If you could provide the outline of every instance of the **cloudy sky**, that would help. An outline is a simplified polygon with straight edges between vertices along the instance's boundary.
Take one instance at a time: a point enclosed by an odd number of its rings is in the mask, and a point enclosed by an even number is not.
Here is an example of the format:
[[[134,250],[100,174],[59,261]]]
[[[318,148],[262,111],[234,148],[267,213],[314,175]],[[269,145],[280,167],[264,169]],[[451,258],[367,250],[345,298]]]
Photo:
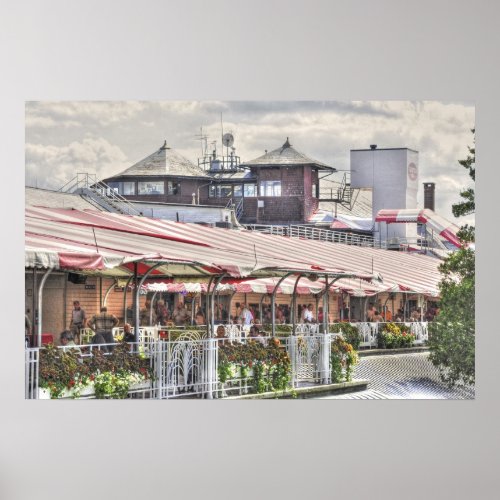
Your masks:
[[[473,139],[470,129],[475,125],[475,110],[473,103],[426,101],[383,101],[339,102],[335,101],[265,102],[166,101],[162,102],[110,101],[79,102],[26,102],[26,185],[58,190],[79,172],[96,173],[100,179],[118,173],[158,149],[166,138],[169,145],[195,163],[201,152],[200,127],[209,138],[208,142],[221,140],[221,115],[225,132],[233,132],[236,152],[246,162],[282,145],[288,136],[295,149],[341,170],[349,169],[349,151],[377,144],[379,148],[406,147],[419,151],[420,175],[419,206],[423,205],[423,182],[436,182],[436,212],[457,223],[473,222],[473,216],[457,220],[451,215],[451,204],[459,201],[458,192],[471,184],[467,173],[457,162],[465,158]]]

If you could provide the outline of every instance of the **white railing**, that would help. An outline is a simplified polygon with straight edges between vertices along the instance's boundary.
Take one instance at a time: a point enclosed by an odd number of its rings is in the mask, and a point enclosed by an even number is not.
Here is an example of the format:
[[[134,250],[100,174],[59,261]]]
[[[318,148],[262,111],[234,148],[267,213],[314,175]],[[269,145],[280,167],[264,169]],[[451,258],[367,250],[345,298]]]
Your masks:
[[[361,337],[360,347],[366,347],[373,348],[378,346],[378,334],[382,331],[385,324],[384,322],[360,322],[356,323],[350,323],[351,325],[356,327]],[[415,335],[414,345],[421,345],[427,341],[428,341],[428,322],[411,322],[397,323],[396,321],[395,325],[404,325],[409,328],[411,334]]]
[[[25,399],[38,399],[39,375],[39,348],[26,348],[25,353]]]
[[[334,231],[303,225],[292,225],[284,226],[251,224],[247,224],[243,226],[248,230],[261,232],[267,234],[292,237],[305,239],[309,239],[360,246],[374,247],[374,239],[372,236],[356,234],[338,231]]]
[[[130,393],[142,393],[145,397],[163,399],[185,397],[211,398],[225,395],[225,389],[218,381],[218,348],[225,342],[237,342],[245,344],[250,340],[248,333],[249,327],[240,325],[224,325],[225,338],[206,338],[204,331],[187,330],[174,340],[160,340],[152,334],[143,338],[140,343],[130,343],[130,355],[139,355],[149,360],[149,365],[154,378],[141,386],[131,388]],[[323,384],[329,383],[331,379],[330,357],[331,343],[339,333],[319,334],[307,331],[306,326],[310,328],[318,325],[306,325],[298,324],[294,335],[276,336],[288,353],[291,363],[291,386],[295,387],[304,382]],[[39,399],[39,365],[41,348],[26,348],[25,353],[25,399]],[[383,323],[351,323],[361,333],[361,347],[376,347],[378,331],[382,331]],[[98,350],[105,355],[110,355],[108,347],[115,348],[116,344],[85,344],[78,347],[81,358],[94,356]],[[428,340],[427,323],[411,322],[405,324],[415,336],[415,345],[419,345]],[[251,386],[251,382],[243,381],[239,394],[247,392]],[[272,336],[251,339],[267,345]],[[91,393],[81,397],[94,397]],[[144,327],[147,334],[148,327]]]

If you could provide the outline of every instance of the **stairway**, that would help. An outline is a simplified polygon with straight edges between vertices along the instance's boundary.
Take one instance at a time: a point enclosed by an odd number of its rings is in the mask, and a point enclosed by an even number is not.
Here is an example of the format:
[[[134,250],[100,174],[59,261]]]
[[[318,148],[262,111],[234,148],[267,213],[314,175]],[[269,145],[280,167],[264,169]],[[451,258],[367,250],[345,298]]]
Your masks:
[[[135,216],[142,215],[129,201],[96,177],[94,174],[82,173],[78,173],[76,176],[58,191],[65,192],[71,192],[75,194],[79,194],[96,206],[109,212]]]

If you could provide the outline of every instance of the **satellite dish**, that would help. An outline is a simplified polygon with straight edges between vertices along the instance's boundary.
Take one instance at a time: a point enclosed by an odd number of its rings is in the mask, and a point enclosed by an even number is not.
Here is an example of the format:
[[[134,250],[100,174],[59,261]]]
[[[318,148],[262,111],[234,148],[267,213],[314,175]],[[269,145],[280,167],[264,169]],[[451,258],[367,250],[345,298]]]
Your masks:
[[[227,147],[231,147],[232,146],[234,142],[234,138],[232,134],[231,133],[227,133],[222,136],[223,145]]]

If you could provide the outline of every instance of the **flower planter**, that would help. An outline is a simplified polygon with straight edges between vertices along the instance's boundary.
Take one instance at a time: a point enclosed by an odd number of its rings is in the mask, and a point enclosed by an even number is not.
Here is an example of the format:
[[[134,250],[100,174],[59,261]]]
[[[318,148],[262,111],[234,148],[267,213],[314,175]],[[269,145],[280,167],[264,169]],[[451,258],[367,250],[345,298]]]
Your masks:
[[[75,389],[66,389],[62,392],[61,396],[56,399],[68,399],[91,398],[95,398],[95,394],[94,383],[92,382],[79,390],[78,396],[75,396]],[[129,393],[132,392],[149,389],[151,386],[151,380],[147,380],[140,382],[136,383],[129,386]],[[43,388],[38,388],[38,399],[51,399],[51,394],[49,389]]]

